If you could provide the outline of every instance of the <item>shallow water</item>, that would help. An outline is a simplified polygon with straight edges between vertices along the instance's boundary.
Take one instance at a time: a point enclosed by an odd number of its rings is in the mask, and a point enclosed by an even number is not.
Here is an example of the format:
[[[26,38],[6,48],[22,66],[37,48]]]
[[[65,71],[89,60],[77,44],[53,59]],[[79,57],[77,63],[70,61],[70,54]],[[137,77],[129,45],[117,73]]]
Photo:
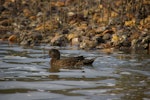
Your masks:
[[[88,58],[96,58],[96,59],[92,66],[85,66],[81,69],[76,69],[72,70],[66,69],[62,69],[58,72],[49,72],[50,67],[49,62],[50,58],[47,57],[48,49],[55,47],[41,45],[33,48],[22,47],[17,45],[9,45],[4,43],[0,43],[0,100],[150,100],[150,55],[143,53],[126,53],[118,51],[108,54],[102,51],[98,50],[88,50],[90,51],[79,50],[70,47],[62,48],[58,48],[61,52],[63,57],[74,56],[82,55]]]

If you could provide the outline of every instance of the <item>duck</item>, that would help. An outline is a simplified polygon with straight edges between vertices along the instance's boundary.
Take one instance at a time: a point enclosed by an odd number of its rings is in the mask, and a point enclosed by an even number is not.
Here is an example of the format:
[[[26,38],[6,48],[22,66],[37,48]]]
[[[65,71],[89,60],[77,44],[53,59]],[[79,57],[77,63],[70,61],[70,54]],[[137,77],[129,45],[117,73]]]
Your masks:
[[[59,50],[55,49],[50,49],[49,51],[49,55],[51,58],[50,64],[52,68],[57,69],[62,69],[60,68],[67,69],[77,69],[83,67],[81,66],[92,65],[92,63],[93,63],[95,59],[86,59],[82,56],[72,57],[65,58],[61,58],[61,55]]]

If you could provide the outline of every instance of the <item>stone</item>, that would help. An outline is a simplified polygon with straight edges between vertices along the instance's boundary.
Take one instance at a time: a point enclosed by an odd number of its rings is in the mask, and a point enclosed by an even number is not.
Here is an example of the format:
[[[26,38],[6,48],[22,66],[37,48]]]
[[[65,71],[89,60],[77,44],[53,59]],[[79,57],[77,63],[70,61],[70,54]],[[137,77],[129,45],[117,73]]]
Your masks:
[[[119,41],[119,36],[115,34],[113,34],[112,37],[111,42],[116,43]]]
[[[80,39],[76,37],[77,38],[73,38],[71,41],[71,45],[74,46],[78,46],[80,43]]]
[[[15,35],[11,35],[8,39],[8,41],[13,42],[17,41],[17,36]]]
[[[31,36],[33,40],[38,40],[39,41],[43,39],[42,35],[39,33],[33,33]]]
[[[68,42],[68,39],[63,35],[56,35],[51,41],[51,45],[56,46],[66,46]]]
[[[111,35],[108,33],[106,34],[104,34],[102,39],[104,40],[108,40],[111,39]]]
[[[95,41],[88,40],[84,40],[80,43],[79,47],[82,49],[92,49],[96,47],[97,46],[97,42]]]
[[[78,36],[78,34],[76,33],[70,33],[72,34],[68,34],[67,37],[70,42],[73,38],[79,37]]]

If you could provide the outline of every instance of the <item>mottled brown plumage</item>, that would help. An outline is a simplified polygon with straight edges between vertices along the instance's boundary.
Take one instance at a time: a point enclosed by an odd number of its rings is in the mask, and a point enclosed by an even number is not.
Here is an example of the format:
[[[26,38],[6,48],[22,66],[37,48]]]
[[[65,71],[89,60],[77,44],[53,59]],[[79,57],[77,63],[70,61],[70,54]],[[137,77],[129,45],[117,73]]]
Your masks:
[[[92,65],[92,64],[94,61],[94,59],[86,59],[82,56],[75,57],[71,57],[62,59],[60,59],[60,52],[56,49],[52,49],[50,50],[49,51],[49,55],[51,58],[50,64],[51,66],[52,67],[56,69],[64,68],[71,69],[81,68],[81,66],[88,65]]]

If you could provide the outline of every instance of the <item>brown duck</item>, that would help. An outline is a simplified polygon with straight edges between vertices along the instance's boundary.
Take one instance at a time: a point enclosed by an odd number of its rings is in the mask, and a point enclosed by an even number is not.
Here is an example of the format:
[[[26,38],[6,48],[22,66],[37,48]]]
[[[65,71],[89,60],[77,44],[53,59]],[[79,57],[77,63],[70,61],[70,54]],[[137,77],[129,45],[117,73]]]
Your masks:
[[[51,58],[51,62],[50,63],[51,67],[55,68],[56,69],[65,68],[70,69],[74,69],[81,68],[81,66],[88,65],[92,65],[92,64],[94,61],[94,59],[86,59],[82,56],[75,57],[71,57],[62,59],[60,59],[60,52],[56,49],[52,49],[50,50],[49,51],[49,55]]]

